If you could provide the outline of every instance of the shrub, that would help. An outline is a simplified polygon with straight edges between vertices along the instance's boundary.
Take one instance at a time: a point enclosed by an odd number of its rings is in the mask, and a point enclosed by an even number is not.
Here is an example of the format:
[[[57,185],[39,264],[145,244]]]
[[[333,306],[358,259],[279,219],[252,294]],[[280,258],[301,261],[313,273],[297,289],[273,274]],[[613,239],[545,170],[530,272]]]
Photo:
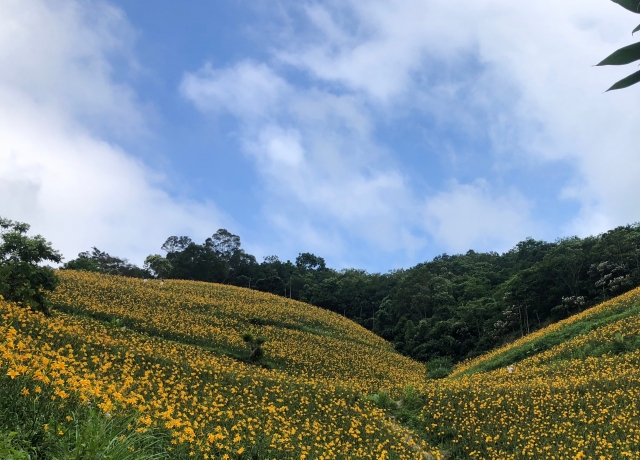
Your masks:
[[[426,371],[428,379],[439,379],[447,377],[451,373],[453,369],[453,364],[451,358],[447,357],[438,357],[426,363]]]
[[[392,400],[388,392],[384,391],[380,391],[366,398],[370,401],[376,404],[379,408],[387,410],[397,408],[397,403]]]
[[[254,337],[251,333],[247,333],[243,334],[243,338],[244,342],[248,345],[250,352],[249,361],[254,362],[258,362],[263,357],[264,353],[262,346],[266,339],[260,336]]]

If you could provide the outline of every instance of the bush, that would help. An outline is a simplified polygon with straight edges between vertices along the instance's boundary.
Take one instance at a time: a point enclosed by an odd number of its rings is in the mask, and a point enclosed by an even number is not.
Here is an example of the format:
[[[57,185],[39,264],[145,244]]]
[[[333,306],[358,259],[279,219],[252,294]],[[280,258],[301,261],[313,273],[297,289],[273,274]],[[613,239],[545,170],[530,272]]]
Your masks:
[[[453,370],[453,364],[451,358],[447,357],[438,357],[426,363],[426,371],[428,379],[439,379],[447,377]]]
[[[247,333],[243,334],[243,341],[248,345],[250,352],[249,361],[254,362],[258,362],[264,356],[264,352],[262,346],[266,340],[266,339],[260,336],[254,337],[251,333]]]
[[[370,401],[376,404],[379,408],[387,410],[397,408],[397,403],[392,400],[388,392],[384,391],[380,391],[366,398]]]

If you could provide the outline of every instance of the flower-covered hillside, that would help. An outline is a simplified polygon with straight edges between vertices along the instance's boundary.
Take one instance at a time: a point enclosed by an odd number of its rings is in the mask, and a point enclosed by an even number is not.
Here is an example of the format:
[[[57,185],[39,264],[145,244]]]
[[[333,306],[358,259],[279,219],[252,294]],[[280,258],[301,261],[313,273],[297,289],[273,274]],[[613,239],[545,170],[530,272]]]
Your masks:
[[[71,429],[78,406],[96,407],[108,417],[136,416],[131,428],[139,432],[168,433],[170,458],[269,458],[404,459],[425,458],[427,444],[414,442],[411,435],[365,397],[363,392],[386,385],[395,389],[420,377],[420,365],[394,354],[388,345],[357,327],[332,314],[299,303],[283,301],[276,297],[198,283],[180,282],[155,283],[129,279],[67,272],[54,296],[55,302],[77,314],[56,311],[52,318],[0,300],[0,366],[3,384],[19,397],[56,403],[55,431],[64,437]],[[249,327],[266,337],[265,357],[276,356],[276,364],[272,370],[225,355],[219,349],[240,350],[243,344],[238,338]],[[264,323],[279,323],[262,325],[249,321],[258,315]],[[50,433],[52,422],[36,428]],[[252,302],[262,302],[258,309]]]
[[[392,390],[424,381],[424,365],[397,354],[389,343],[340,315],[296,301],[247,289],[200,282],[169,280],[163,282],[102,275],[84,272],[60,271],[61,284],[51,297],[52,303],[66,312],[85,314],[104,320],[115,320],[118,324],[152,336],[166,338],[178,342],[198,345],[215,352],[243,358],[247,350],[242,338],[246,331],[265,337],[265,361],[273,367],[294,375],[301,375],[342,385],[352,386],[366,395],[383,389]]]

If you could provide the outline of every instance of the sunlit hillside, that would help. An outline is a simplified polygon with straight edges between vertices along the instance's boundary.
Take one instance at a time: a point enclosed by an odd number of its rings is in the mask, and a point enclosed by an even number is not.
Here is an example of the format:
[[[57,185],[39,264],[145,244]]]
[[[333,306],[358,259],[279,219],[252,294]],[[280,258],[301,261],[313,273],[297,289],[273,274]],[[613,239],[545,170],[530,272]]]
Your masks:
[[[425,405],[420,414],[423,428],[432,443],[444,445],[451,455],[482,458],[606,459],[640,458],[640,289],[636,289],[577,315],[521,339],[505,347],[457,367],[452,376],[437,383],[422,387]]]
[[[424,381],[424,366],[396,354],[388,343],[338,315],[301,303],[245,289],[194,282],[141,280],[65,271],[60,273],[62,283],[51,298],[59,310],[51,319],[5,302],[0,304],[2,315],[2,368],[12,384],[23,386],[25,398],[45,391],[63,404],[73,400],[94,405],[111,416],[136,412],[139,430],[148,428],[167,430],[172,438],[171,458],[421,458],[424,452],[405,430],[363,396],[385,389],[397,395],[404,386]],[[263,363],[253,364],[241,361],[248,353],[241,336],[247,331],[266,338]]]
[[[50,296],[56,311],[51,319],[17,305],[0,300],[0,378],[6,407],[22,407],[33,416],[26,420],[38,440],[67,436],[73,444],[75,418],[90,415],[94,409],[109,420],[128,420],[112,444],[127,443],[129,453],[152,451],[167,458],[238,459],[381,459],[478,458],[509,459],[640,458],[640,289],[634,290],[471,361],[459,364],[449,378],[426,380],[425,366],[395,353],[392,346],[344,317],[306,304],[250,290],[198,282],[143,280],[76,272],[63,271],[59,288]],[[263,359],[251,364],[243,337],[246,332],[265,338]],[[150,434],[153,444],[138,441]],[[144,456],[112,458],[160,458]]]
[[[384,389],[401,388],[424,380],[424,366],[397,354],[389,343],[340,315],[303,303],[249,289],[191,281],[169,280],[162,282],[93,274],[85,272],[60,271],[61,284],[51,298],[53,304],[69,312],[85,314],[101,319],[116,320],[118,324],[155,337],[163,337],[179,343],[195,344],[223,356],[242,357],[246,355],[246,346],[242,339],[243,332],[249,331],[265,337],[265,361],[275,369],[296,376],[304,376],[320,381],[353,387],[365,394]]]

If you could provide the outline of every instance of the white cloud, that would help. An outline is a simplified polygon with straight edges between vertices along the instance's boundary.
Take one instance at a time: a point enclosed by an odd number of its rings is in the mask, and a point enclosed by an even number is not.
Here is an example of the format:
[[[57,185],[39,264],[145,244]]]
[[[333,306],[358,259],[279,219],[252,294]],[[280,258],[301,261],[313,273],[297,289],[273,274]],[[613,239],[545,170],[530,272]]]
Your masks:
[[[200,110],[221,112],[228,111],[239,117],[265,117],[276,110],[281,98],[288,87],[287,83],[279,77],[267,65],[244,61],[233,67],[222,69],[214,69],[209,62],[195,74],[186,73],[180,86],[181,93],[193,102]]]
[[[431,65],[434,58],[442,60],[455,59],[455,52],[472,44],[469,32],[463,30],[464,17],[472,15],[469,7],[460,8],[452,2],[437,1],[425,2],[420,0],[398,1],[374,0],[367,2],[328,2],[323,6],[315,4],[306,8],[308,18],[321,34],[319,38],[311,41],[295,40],[289,48],[277,51],[276,56],[282,61],[308,70],[314,78],[341,83],[352,90],[361,91],[381,102],[385,102],[400,95],[413,86],[412,77],[414,72],[422,72]],[[444,16],[456,16],[460,19],[455,23],[441,21]]]
[[[224,219],[213,204],[201,204],[172,197],[162,189],[168,185],[162,175],[153,171],[102,136],[136,135],[145,134],[144,115],[131,88],[114,81],[110,61],[112,54],[133,60],[130,48],[133,34],[121,12],[103,3],[79,3],[71,1],[29,1],[10,0],[0,3],[0,108],[0,215],[11,219],[31,223],[34,232],[42,234],[69,259],[94,245],[115,255],[124,256],[139,264],[150,252],[157,252],[165,238],[176,233],[202,237],[213,232]]]
[[[609,70],[591,66],[615,49],[628,43],[634,17],[616,5],[594,0],[571,0],[550,6],[544,3],[523,4],[505,0],[484,0],[470,3],[459,0],[374,0],[366,3],[350,0],[297,3],[290,8],[301,8],[313,30],[298,27],[274,49],[272,63],[245,62],[216,69],[207,66],[183,79],[182,90],[202,111],[233,114],[242,124],[242,146],[255,160],[267,188],[267,213],[280,223],[299,221],[320,225],[332,234],[357,236],[377,247],[410,250],[424,246],[424,234],[430,234],[443,250],[456,251],[472,248],[503,249],[520,239],[551,227],[583,235],[639,219],[640,162],[635,141],[640,110],[629,95],[638,91],[634,87],[623,94],[600,94],[616,79]],[[478,152],[488,170],[456,182],[453,170],[449,190],[416,190],[402,171],[412,166],[378,142],[377,125],[407,120],[410,115],[425,114],[424,123],[434,123],[444,135],[488,142],[491,146]],[[524,197],[509,172],[527,173],[530,166],[551,165],[566,170],[567,186],[540,178],[540,189],[552,187],[560,206],[566,198],[578,203],[580,211],[551,223],[537,203],[537,193]],[[310,238],[317,241],[324,232],[317,231]],[[292,68],[296,79],[285,78]],[[301,69],[310,80],[299,79]],[[454,160],[457,152],[446,152]]]
[[[107,129],[120,134],[134,133],[139,134],[144,124],[144,119],[132,90],[127,86],[114,81],[110,58],[117,55],[127,61],[132,68],[137,67],[129,46],[136,36],[120,10],[101,2],[91,2],[85,5],[69,0],[23,2],[18,0],[7,0],[0,3],[0,66],[3,70],[0,79],[1,84],[15,93],[22,93],[43,106],[55,108],[73,119],[81,120],[85,126],[97,129]]]
[[[579,216],[566,216],[564,229],[584,235],[640,219],[640,203],[634,198],[640,194],[640,158],[637,154],[637,127],[640,120],[640,110],[633,96],[640,90],[636,87],[603,96],[602,91],[618,79],[632,72],[632,68],[596,68],[592,66],[616,49],[631,42],[630,33],[638,18],[613,3],[596,0],[571,0],[551,5],[541,2],[524,4],[507,0],[486,0],[475,2],[440,0],[423,1],[379,0],[364,3],[353,0],[345,2],[327,2],[307,8],[308,21],[316,27],[316,33],[301,37],[274,53],[277,59],[304,70],[314,79],[342,84],[347,89],[364,95],[374,102],[384,102],[387,116],[394,116],[388,106],[407,111],[412,104],[463,135],[485,133],[492,142],[493,158],[487,158],[501,171],[549,162],[567,170],[572,184],[582,184],[573,194],[558,193],[559,200],[570,196],[580,204]]]
[[[345,241],[336,241],[336,235],[358,237],[387,251],[402,249],[409,243],[415,247],[417,238],[410,238],[412,221],[417,221],[409,214],[411,198],[404,176],[390,164],[384,153],[371,139],[371,122],[359,99],[350,95],[339,96],[317,89],[304,89],[287,84],[270,69],[261,64],[249,68],[246,61],[232,67],[214,70],[208,66],[196,73],[186,75],[181,86],[183,94],[203,111],[218,113],[223,107],[237,117],[243,127],[241,138],[245,153],[254,159],[264,183],[264,213],[274,227],[282,227],[287,222],[300,245],[310,244],[315,247],[321,234],[327,236],[323,253],[336,257],[338,248],[344,247]],[[276,92],[261,91],[265,78],[244,78],[244,75],[269,75],[269,81],[278,81]],[[251,104],[234,104],[236,94],[252,94]],[[269,117],[256,117],[256,107],[269,107]],[[299,231],[319,227],[317,231]],[[279,104],[270,104],[276,97]],[[266,109],[258,111],[264,115]]]
[[[530,219],[531,204],[517,192],[512,190],[507,194],[497,195],[485,180],[478,180],[471,184],[460,184],[452,181],[448,190],[442,191],[427,199],[424,210],[425,224],[431,235],[443,246],[454,252],[465,252],[470,249],[501,251],[507,250],[525,236],[531,236],[536,230]]]

